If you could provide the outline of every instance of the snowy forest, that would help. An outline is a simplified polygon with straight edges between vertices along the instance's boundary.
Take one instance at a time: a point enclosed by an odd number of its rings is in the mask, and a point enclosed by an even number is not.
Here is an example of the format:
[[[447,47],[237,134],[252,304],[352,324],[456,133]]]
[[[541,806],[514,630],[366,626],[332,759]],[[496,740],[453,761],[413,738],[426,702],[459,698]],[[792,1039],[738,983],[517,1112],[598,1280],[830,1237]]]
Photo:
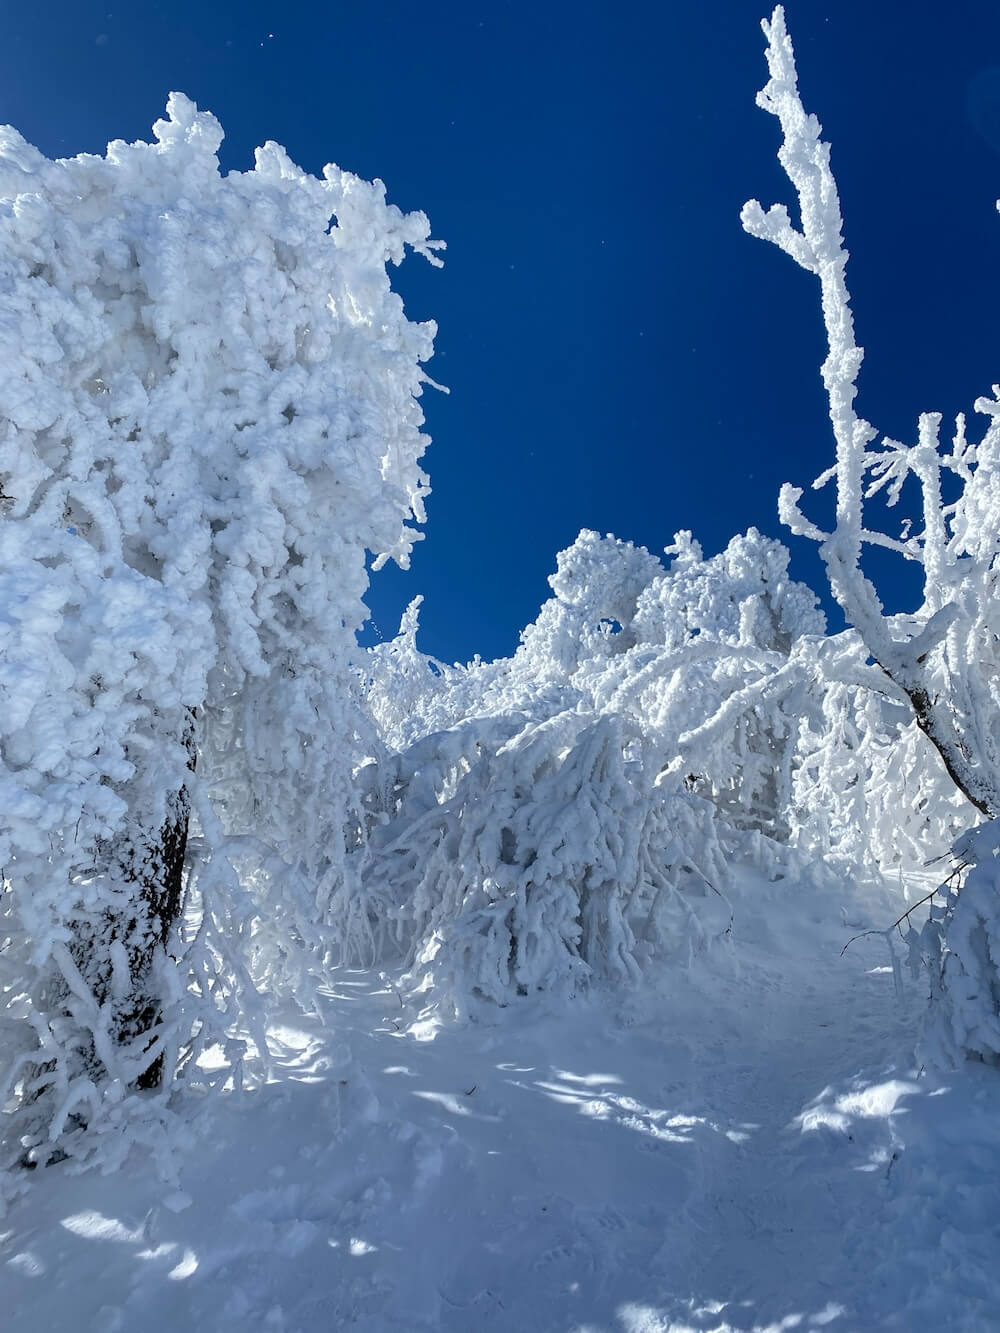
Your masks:
[[[219,171],[220,123],[175,92],[149,143],[111,142],[105,155],[50,160],[9,127],[0,132],[0,914],[0,1229],[12,1328],[544,1330],[984,1329],[995,1326],[1000,1217],[990,1191],[1000,1118],[1000,385],[956,415],[914,410],[912,436],[896,441],[861,416],[845,231],[828,143],[801,99],[782,8],[763,24],[768,76],[757,105],[774,118],[787,200],[744,205],[741,225],[806,269],[827,329],[828,454],[775,497],[789,543],[816,543],[844,629],[829,628],[816,590],[789,577],[789,547],[751,527],[711,555],[684,529],[660,553],[589,529],[553,558],[551,594],[509,658],[449,665],[421,651],[418,596],[391,640],[359,647],[368,583],[390,559],[404,567],[426,521],[423,414],[435,325],[409,322],[389,272],[411,254],[442,264],[427,218],[387,204],[385,188],[331,165],[315,178],[269,141],[246,172]],[[890,557],[919,571],[919,606],[894,612],[877,573]],[[439,1081],[408,1111],[397,1087],[408,1078]],[[501,1122],[537,1159],[486,1145]]]

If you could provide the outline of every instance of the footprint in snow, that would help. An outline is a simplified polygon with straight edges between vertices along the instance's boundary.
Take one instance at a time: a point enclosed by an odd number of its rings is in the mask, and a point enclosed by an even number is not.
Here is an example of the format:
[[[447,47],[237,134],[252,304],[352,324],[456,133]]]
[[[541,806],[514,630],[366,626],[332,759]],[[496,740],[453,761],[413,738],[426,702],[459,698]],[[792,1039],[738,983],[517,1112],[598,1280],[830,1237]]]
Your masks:
[[[577,1266],[582,1259],[588,1268],[592,1266],[592,1256],[589,1251],[578,1243],[572,1242],[568,1244],[554,1246],[544,1251],[534,1260],[532,1267],[537,1271],[549,1269],[558,1265],[572,1264]]]
[[[582,1212],[578,1215],[580,1223],[585,1227],[595,1228],[606,1235],[620,1234],[628,1230],[628,1224],[624,1218],[611,1207],[594,1212]]]

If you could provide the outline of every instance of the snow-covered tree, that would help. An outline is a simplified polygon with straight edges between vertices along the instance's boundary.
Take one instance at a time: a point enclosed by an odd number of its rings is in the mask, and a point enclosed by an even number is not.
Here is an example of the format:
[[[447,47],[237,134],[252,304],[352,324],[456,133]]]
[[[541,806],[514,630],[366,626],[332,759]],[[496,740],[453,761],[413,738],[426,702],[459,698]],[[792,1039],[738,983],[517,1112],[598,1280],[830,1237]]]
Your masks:
[[[434,325],[408,323],[385,270],[411,247],[436,263],[426,218],[385,204],[385,190],[329,165],[319,179],[305,173],[273,142],[258,150],[253,171],[221,173],[219,122],[175,93],[151,143],[110,143],[106,155],[50,161],[9,128],[0,132],[0,484],[5,512],[0,522],[0,775],[4,1023],[0,1100],[13,1113],[6,1156],[39,1162],[130,1139],[119,1130],[160,1116],[176,1066],[192,1079],[199,1050],[219,1039],[234,1062],[233,1017],[252,1018],[254,986],[264,976],[304,977],[303,950],[321,950],[324,913],[348,869],[352,765],[366,729],[350,660],[367,585],[366,552],[405,563],[423,513],[421,365],[431,354]]]
[[[629,672],[615,697],[622,703],[629,697],[655,737],[664,764],[674,773],[683,772],[687,784],[711,799],[734,827],[758,831],[783,841],[788,837],[793,759],[806,696],[816,691],[806,646],[826,628],[812,591],[788,577],[788,550],[752,528],[744,535],[733,538],[722,553],[707,559],[689,533],[680,532],[667,552],[674,557],[668,573],[643,591],[632,626],[638,643]]]
[[[689,533],[677,534],[669,567],[641,547],[586,530],[558,558],[550,598],[510,659],[451,668],[422,655],[416,645],[418,604],[409,607],[397,638],[370,651],[365,697],[385,749],[358,775],[365,820],[363,891],[335,913],[345,956],[352,961],[394,960],[434,979],[439,995],[461,1013],[485,998],[501,1004],[518,995],[571,990],[594,978],[619,983],[637,980],[643,959],[684,957],[727,926],[712,923],[724,901],[728,856],[762,853],[768,865],[782,855],[774,841],[790,837],[793,769],[804,698],[818,696],[814,646],[825,625],[809,590],[789,579],[785,549],[753,529],[707,560]]]
[[[726,929],[729,915],[718,925],[728,874],[710,803],[691,794],[658,789],[632,757],[623,719],[574,707],[537,722],[513,710],[427,735],[403,751],[361,771],[360,781],[372,815],[362,892],[337,915],[346,962],[389,962],[412,969],[413,983],[434,982],[436,1000],[463,1016],[485,1001],[503,1005],[520,996],[574,993],[593,979],[619,985],[637,981],[644,958],[686,956]]]
[[[857,346],[845,274],[848,254],[843,242],[839,196],[818,120],[804,111],[798,92],[793,50],[780,5],[764,25],[770,81],[758,96],[758,105],[778,117],[784,138],[778,157],[798,195],[802,223],[796,228],[783,204],[764,211],[756,200],[745,205],[741,219],[747,231],[778,246],[819,279],[829,350],[822,372],[836,444],[836,461],[813,482],[814,490],[835,483],[836,511],[832,531],[821,531],[801,510],[802,489],[787,485],[781,490],[780,513],[793,532],[818,541],[835,598],[890,682],[910,701],[916,721],[938,752],[954,782],[983,816],[1000,817],[1000,601],[997,597],[997,557],[1000,550],[1000,510],[996,480],[1000,458],[1000,395],[975,404],[990,423],[980,444],[969,444],[962,415],[949,444],[940,441],[941,414],[921,413],[914,443],[908,445],[884,437],[854,409],[863,350]],[[878,546],[922,567],[923,603],[911,617],[886,616],[875,587],[863,572],[862,557],[868,546]],[[910,475],[919,483],[921,514],[906,517],[897,535],[870,524],[871,499],[883,492],[892,508]],[[961,489],[956,502],[944,503],[941,479],[949,473]]]
[[[778,246],[819,279],[829,352],[822,368],[835,440],[835,462],[814,481],[814,489],[835,483],[835,517],[831,530],[823,531],[801,510],[802,489],[785,485],[779,510],[792,531],[818,541],[833,593],[884,678],[884,689],[911,709],[913,719],[937,753],[949,777],[979,815],[1000,819],[1000,388],[974,405],[988,423],[978,444],[969,442],[964,415],[959,415],[951,441],[942,441],[940,413],[921,413],[912,444],[885,438],[854,410],[863,352],[856,342],[846,278],[847,259],[838,192],[818,120],[804,111],[798,90],[793,50],[780,5],[764,28],[770,77],[757,102],[779,120],[784,138],[778,157],[798,196],[801,222],[796,227],[783,205],[746,204],[742,217],[745,230]],[[951,1024],[958,1050],[996,1058],[999,1043],[970,1040],[969,1033],[998,1025],[1000,957],[996,951],[1000,898],[995,892],[997,839],[986,836],[962,842],[962,859],[976,866],[963,890],[932,920],[931,929],[948,931],[929,952],[941,977],[935,989],[963,1014]],[[922,603],[913,615],[885,615],[877,589],[864,572],[864,554],[875,545],[921,567]],[[889,532],[873,502],[896,506],[904,490],[919,492],[918,512],[906,516],[898,532]],[[946,503],[945,489],[958,497]]]
[[[708,559],[690,533],[680,532],[667,550],[669,567],[643,548],[586,530],[557,559],[557,570],[550,581],[554,594],[522,634],[520,647],[510,659],[451,668],[429,660],[415,648],[416,607],[410,608],[398,638],[373,651],[367,698],[372,712],[390,746],[481,717],[513,711],[538,721],[570,708],[623,718],[651,776],[679,787],[684,781],[715,802],[738,825],[787,835],[791,772],[803,691],[816,685],[815,654],[804,645],[823,633],[824,620],[809,589],[788,578],[788,551],[753,528]]]

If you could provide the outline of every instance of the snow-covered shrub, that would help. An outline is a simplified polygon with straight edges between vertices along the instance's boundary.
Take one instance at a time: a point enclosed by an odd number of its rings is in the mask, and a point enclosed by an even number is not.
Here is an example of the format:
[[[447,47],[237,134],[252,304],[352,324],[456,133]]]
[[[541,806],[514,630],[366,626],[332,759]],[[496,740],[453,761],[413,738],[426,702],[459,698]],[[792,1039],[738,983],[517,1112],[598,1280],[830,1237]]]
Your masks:
[[[644,548],[584,529],[571,546],[557,555],[557,572],[548,579],[554,595],[542,608],[536,621],[522,633],[522,644],[517,655],[518,665],[535,675],[586,679],[605,667],[608,658],[626,651],[634,642],[632,623],[641,594],[663,571],[662,563]]]
[[[427,734],[445,730],[489,709],[483,700],[503,670],[503,663],[484,663],[478,658],[466,666],[456,664],[449,666],[423,653],[417,646],[420,607],[424,598],[417,596],[405,610],[396,636],[369,649],[362,660],[361,668],[364,707],[383,745],[392,751],[403,750]]]
[[[968,1057],[1000,1068],[1000,821],[992,821],[969,832],[957,840],[954,851],[958,864],[955,874],[932,905],[929,917],[921,930],[911,929],[908,936],[911,963],[917,976],[927,967],[931,978],[931,1009],[923,1040],[925,1058],[937,1066],[955,1066]],[[956,882],[966,870],[964,884]]]
[[[781,838],[787,837],[790,773],[803,691],[811,688],[811,673],[801,664],[801,645],[824,629],[811,592],[788,578],[785,548],[753,529],[707,560],[689,532],[680,532],[665,553],[672,560],[668,568],[640,548],[586,533],[560,559],[561,568],[586,570],[595,587],[588,589],[581,578],[552,580],[556,595],[526,632],[510,669],[534,681],[562,676],[590,710],[626,718],[647,772],[676,787],[683,783],[713,801],[730,824]]]
[[[17,1040],[0,1048],[10,1126],[4,1160],[78,1156],[114,1128],[181,1064],[193,1078],[195,1054],[252,1004],[252,981],[304,978],[303,947],[318,945],[328,900],[348,872],[352,764],[367,729],[350,661],[366,588],[365,550],[405,563],[426,491],[419,397],[434,326],[409,324],[385,270],[411,246],[435,262],[426,219],[385,204],[384,191],[330,165],[319,180],[301,171],[275,143],[258,149],[254,171],[220,174],[218,121],[175,93],[151,143],[110,143],[106,155],[50,161],[9,128],[0,132],[0,473],[3,598],[0,602],[0,762],[4,996],[16,1016]]]
[[[780,5],[764,28],[770,77],[757,102],[779,120],[784,138],[778,157],[798,196],[801,224],[795,227],[784,204],[765,210],[754,200],[743,208],[745,230],[778,246],[819,279],[829,352],[822,368],[836,445],[835,462],[814,481],[814,489],[835,482],[836,508],[833,529],[823,532],[800,508],[802,489],[785,485],[778,506],[791,531],[818,541],[833,593],[885,680],[889,694],[907,701],[915,723],[935,749],[948,776],[970,804],[969,817],[1000,818],[1000,408],[1000,385],[974,406],[988,421],[979,444],[968,441],[965,417],[959,414],[951,441],[942,442],[940,413],[921,413],[913,444],[885,438],[854,410],[863,351],[856,343],[848,289],[839,197],[819,122],[805,112],[799,95],[793,50]],[[977,866],[961,893],[951,894],[939,922],[947,962],[939,970],[938,1005],[962,1014],[965,1050],[982,1055],[982,1039],[971,1034],[996,1026],[999,958],[986,925],[992,871]],[[920,566],[923,578],[921,606],[913,615],[887,616],[862,564],[866,548],[876,545]],[[897,534],[886,530],[886,510],[896,506],[909,479],[920,497],[919,513],[906,516]],[[946,503],[943,484],[957,498]],[[968,888],[970,905],[958,910]],[[970,1005],[978,1005],[978,1018],[970,1018]]]
[[[824,629],[813,595],[787,577],[787,551],[752,529],[709,560],[686,532],[668,550],[669,568],[643,548],[585,530],[560,556],[548,600],[511,659],[449,668],[422,655],[416,645],[417,606],[408,609],[398,638],[371,651],[367,673],[367,701],[386,750],[360,773],[367,830],[363,894],[338,913],[346,956],[354,959],[393,958],[430,972],[460,1010],[479,997],[503,1003],[518,993],[573,989],[586,976],[633,981],[643,957],[681,955],[704,944],[727,873],[724,851],[774,860],[759,843],[788,838],[793,764],[803,696],[817,689],[813,657],[805,650]]]
[[[786,838],[792,761],[804,691],[815,688],[815,669],[803,645],[823,632],[824,621],[809,590],[788,578],[786,549],[753,529],[708,559],[688,532],[679,533],[667,551],[669,567],[643,548],[586,530],[558,557],[552,597],[522,634],[520,647],[510,659],[451,668],[422,656],[416,646],[416,606],[409,609],[398,638],[371,651],[367,703],[385,742],[393,749],[472,719],[515,711],[539,721],[572,708],[622,718],[647,774],[678,788],[686,780],[738,825]]]
[[[728,877],[709,804],[691,795],[660,791],[629,758],[620,720],[572,710],[536,723],[512,712],[425,737],[388,763],[370,766],[371,790],[384,816],[371,833],[365,875],[365,919],[354,918],[344,942],[348,957],[391,959],[434,979],[437,995],[463,1014],[484,999],[504,1005],[519,994],[572,994],[592,976],[621,984],[638,979],[641,960],[651,953],[686,953],[705,944],[716,912],[698,911],[708,895],[722,896]]]
[[[616,698],[620,707],[627,697],[657,743],[664,763],[678,773],[682,768],[688,785],[713,801],[731,824],[785,841],[788,837],[793,755],[806,697],[816,690],[803,650],[813,637],[822,634],[826,624],[811,592],[788,577],[786,548],[752,529],[707,560],[688,532],[678,534],[669,552],[674,558],[668,573],[651,583],[640,598],[633,627],[638,645]]]

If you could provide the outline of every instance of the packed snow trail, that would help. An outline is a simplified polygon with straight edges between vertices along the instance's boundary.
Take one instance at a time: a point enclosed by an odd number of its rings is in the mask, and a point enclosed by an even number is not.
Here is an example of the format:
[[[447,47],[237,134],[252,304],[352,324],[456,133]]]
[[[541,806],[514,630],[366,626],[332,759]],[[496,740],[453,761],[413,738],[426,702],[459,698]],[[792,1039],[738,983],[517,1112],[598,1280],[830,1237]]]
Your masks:
[[[948,1084],[918,1078],[907,1064],[920,988],[896,1000],[884,940],[864,937],[838,956],[851,932],[828,899],[748,877],[739,896],[736,939],[688,967],[666,970],[659,988],[578,1001],[559,1012],[506,1011],[495,1025],[448,1026],[406,1004],[384,977],[346,974],[328,998],[325,1030],[296,1019],[275,1030],[276,1082],[209,1111],[184,1161],[180,1191],[158,1185],[137,1166],[112,1178],[67,1176],[52,1167],[3,1224],[1,1291],[8,1333],[161,1333],[239,1330],[501,1333],[682,1333],[686,1330],[981,1330],[995,1327],[1000,1289],[1000,1215],[994,1188],[1000,1078],[981,1067]]]

